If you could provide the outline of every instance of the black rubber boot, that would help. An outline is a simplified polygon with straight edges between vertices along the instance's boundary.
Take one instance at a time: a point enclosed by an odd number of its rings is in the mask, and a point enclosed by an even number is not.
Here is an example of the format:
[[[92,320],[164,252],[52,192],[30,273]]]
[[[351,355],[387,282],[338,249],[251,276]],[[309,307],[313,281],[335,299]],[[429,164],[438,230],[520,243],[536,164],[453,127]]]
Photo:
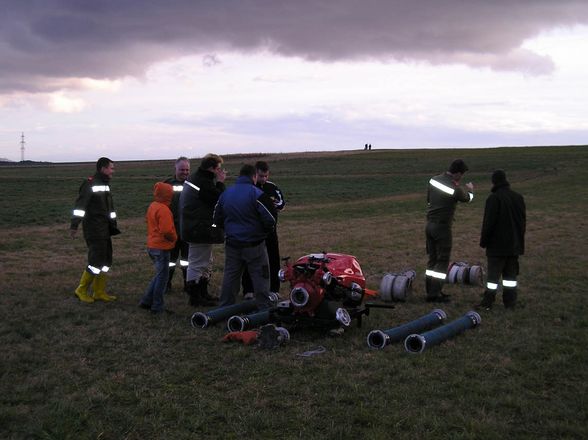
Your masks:
[[[196,307],[203,305],[201,302],[200,285],[193,280],[187,282],[185,290],[189,297],[189,305]]]
[[[200,286],[199,290],[200,300],[201,304],[205,306],[214,306],[218,304],[218,300],[210,295],[208,292],[208,280],[204,278],[201,278],[198,284]]]
[[[166,293],[171,293],[172,287],[172,281],[175,269],[174,267],[171,267],[169,270],[168,280],[166,288]]]
[[[475,308],[479,310],[491,310],[493,305],[495,301],[495,298],[496,292],[487,290],[484,293],[482,301],[478,304]]]
[[[505,308],[510,309],[511,309],[515,308],[517,300],[517,292],[515,289],[503,288],[503,303]]]

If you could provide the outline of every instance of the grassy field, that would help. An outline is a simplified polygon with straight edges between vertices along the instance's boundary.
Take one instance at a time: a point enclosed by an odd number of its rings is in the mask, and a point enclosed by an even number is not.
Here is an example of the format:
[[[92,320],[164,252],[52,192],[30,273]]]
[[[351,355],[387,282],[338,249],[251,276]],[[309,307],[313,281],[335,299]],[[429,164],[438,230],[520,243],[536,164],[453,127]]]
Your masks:
[[[273,177],[285,193],[288,204],[280,219],[281,255],[296,258],[311,252],[329,251],[356,255],[371,288],[376,289],[384,273],[414,268],[418,274],[411,297],[393,309],[373,309],[360,328],[353,326],[342,337],[330,338],[316,330],[295,333],[290,344],[272,351],[221,342],[224,326],[197,331],[190,326],[191,309],[176,277],[174,292],[165,299],[175,314],[156,318],[136,306],[153,272],[145,250],[145,215],[153,183],[171,174],[173,161],[119,162],[112,185],[122,235],[114,238],[115,260],[110,276],[110,291],[120,297],[116,303],[81,304],[72,294],[85,264],[86,249],[83,240],[68,237],[69,218],[81,179],[93,173],[93,164],[1,168],[0,240],[0,439],[235,439],[239,438],[402,439],[588,439],[587,403],[588,359],[588,260],[587,147],[548,147],[457,150],[414,150],[268,155]],[[481,219],[493,168],[505,168],[513,188],[525,196],[528,211],[527,254],[521,259],[520,308],[507,312],[500,306],[482,314],[482,325],[420,355],[407,354],[399,344],[371,351],[364,341],[369,330],[393,327],[429,312],[434,307],[424,302],[424,219],[427,178],[440,172],[456,157],[463,157],[471,169],[466,178],[476,185],[475,202],[458,208],[454,230],[453,260],[486,264],[483,250],[478,247]],[[479,301],[482,288],[452,285],[445,288],[454,301],[443,307],[451,320],[460,317]],[[229,156],[225,165],[234,179],[242,162],[254,162],[260,156]],[[213,291],[218,289],[222,274],[223,248],[216,247]],[[307,358],[298,354],[324,346],[325,353]],[[280,294],[286,298],[289,289],[284,285]]]

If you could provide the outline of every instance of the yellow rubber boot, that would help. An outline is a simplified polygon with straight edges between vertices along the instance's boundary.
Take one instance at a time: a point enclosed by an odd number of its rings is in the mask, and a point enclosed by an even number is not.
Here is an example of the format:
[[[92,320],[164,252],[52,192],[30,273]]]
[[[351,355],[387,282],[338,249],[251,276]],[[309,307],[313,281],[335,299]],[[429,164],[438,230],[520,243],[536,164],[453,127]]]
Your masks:
[[[92,283],[94,279],[94,275],[90,274],[89,272],[85,270],[81,278],[79,286],[75,290],[75,296],[77,296],[80,301],[87,303],[94,303],[94,298],[87,293],[89,287]]]
[[[102,272],[94,278],[93,285],[94,297],[93,295],[94,301],[99,300],[107,302],[115,301],[117,298],[116,296],[107,294],[106,291],[106,273]]]

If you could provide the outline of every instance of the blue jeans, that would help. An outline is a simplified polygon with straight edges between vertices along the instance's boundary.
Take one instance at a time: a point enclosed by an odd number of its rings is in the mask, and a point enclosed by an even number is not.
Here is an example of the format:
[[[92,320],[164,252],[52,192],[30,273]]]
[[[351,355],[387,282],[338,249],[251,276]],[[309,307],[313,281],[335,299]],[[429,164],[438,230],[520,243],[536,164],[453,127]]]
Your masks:
[[[166,290],[169,272],[170,251],[166,250],[149,248],[148,253],[154,264],[155,270],[155,275],[151,281],[145,293],[141,299],[141,304],[143,304],[151,307],[151,311],[158,313],[164,311],[164,302],[163,298]]]

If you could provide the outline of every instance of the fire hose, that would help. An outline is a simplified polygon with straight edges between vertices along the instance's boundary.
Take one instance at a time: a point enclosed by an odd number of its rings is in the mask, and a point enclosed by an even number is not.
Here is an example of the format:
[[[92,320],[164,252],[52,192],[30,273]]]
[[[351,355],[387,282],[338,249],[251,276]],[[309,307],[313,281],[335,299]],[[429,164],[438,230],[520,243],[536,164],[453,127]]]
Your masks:
[[[374,330],[369,333],[367,337],[367,343],[370,348],[377,349],[382,349],[392,343],[401,341],[411,334],[432,328],[441,324],[447,317],[446,313],[440,309],[436,309],[428,314],[402,325],[385,330]]]
[[[481,318],[479,314],[474,311],[469,311],[463,316],[450,323],[446,324],[422,334],[411,334],[406,338],[404,343],[406,351],[412,353],[422,353],[427,347],[431,347],[439,344],[469,329],[477,327],[481,322]]]
[[[227,322],[227,327],[230,332],[243,331],[259,327],[270,322],[271,314],[270,309],[265,309],[260,311],[242,316],[238,315],[234,315],[229,318]]]
[[[236,304],[220,307],[204,312],[197,312],[192,315],[191,319],[191,323],[194,328],[207,328],[207,327],[234,315],[242,313],[247,313],[256,310],[260,304],[253,300],[249,300]]]

